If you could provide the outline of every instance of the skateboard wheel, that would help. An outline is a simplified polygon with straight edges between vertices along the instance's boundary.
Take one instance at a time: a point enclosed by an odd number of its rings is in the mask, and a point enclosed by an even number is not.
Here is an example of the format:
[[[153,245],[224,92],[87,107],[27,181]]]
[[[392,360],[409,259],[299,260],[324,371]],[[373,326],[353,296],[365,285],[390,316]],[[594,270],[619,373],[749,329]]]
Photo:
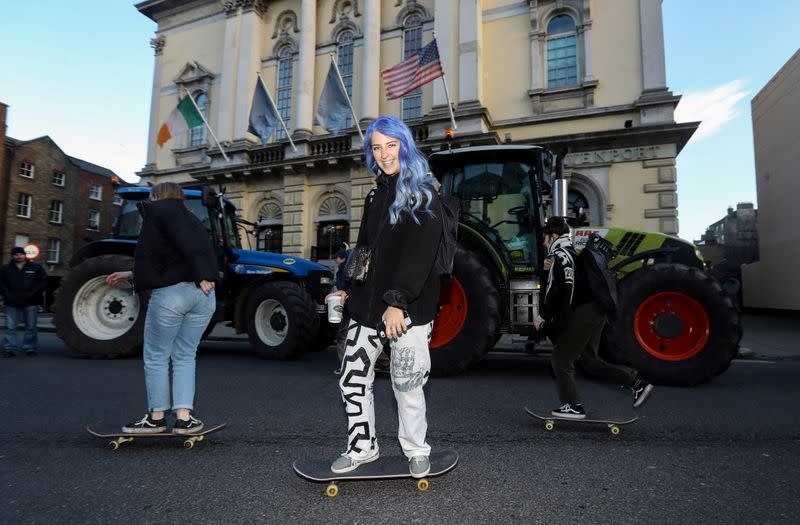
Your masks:
[[[110,440],[109,445],[113,450],[117,450],[119,447],[119,443],[115,441],[111,441]]]
[[[325,492],[328,497],[334,497],[338,495],[338,486],[334,483],[330,483],[326,488]]]
[[[184,441],[184,448],[188,450],[188,449],[192,449],[194,445],[194,440],[190,438]]]
[[[420,491],[427,491],[429,487],[429,483],[428,480],[424,479],[419,479],[417,483],[417,486]]]
[[[620,428],[616,426],[611,426],[611,433],[614,435],[618,435],[620,432]]]
[[[554,428],[554,423],[551,421],[547,421],[545,424],[545,429],[549,431],[552,431]]]

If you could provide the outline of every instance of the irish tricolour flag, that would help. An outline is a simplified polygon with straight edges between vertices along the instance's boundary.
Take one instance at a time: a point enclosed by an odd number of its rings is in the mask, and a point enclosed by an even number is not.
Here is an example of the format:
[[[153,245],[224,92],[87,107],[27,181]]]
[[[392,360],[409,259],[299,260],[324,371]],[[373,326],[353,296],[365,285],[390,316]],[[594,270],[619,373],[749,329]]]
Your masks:
[[[165,122],[160,128],[157,135],[157,143],[161,148],[170,139],[186,132],[195,127],[203,125],[203,120],[191,98],[188,95],[182,99],[174,110],[170,114]]]

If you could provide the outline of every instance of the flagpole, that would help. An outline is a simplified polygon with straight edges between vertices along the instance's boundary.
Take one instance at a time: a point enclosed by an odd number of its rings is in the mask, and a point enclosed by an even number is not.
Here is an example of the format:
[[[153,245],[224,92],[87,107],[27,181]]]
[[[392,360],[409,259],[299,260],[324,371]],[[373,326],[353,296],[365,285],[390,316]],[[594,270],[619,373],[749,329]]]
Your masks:
[[[279,118],[283,129],[292,147],[294,152],[298,151],[296,146],[293,141],[287,129],[283,120],[282,116],[278,110],[271,96],[271,94],[268,88],[261,77],[259,72],[257,72],[258,79],[267,94],[267,97],[275,113]]]
[[[343,92],[344,92],[347,101],[350,108],[352,117],[359,134],[363,143],[364,137],[360,125],[356,116],[349,96],[346,89],[337,64],[334,58],[334,53],[330,53],[331,60],[337,74],[338,79]]]
[[[455,120],[449,93],[444,66],[442,64],[442,80],[445,93],[446,97],[447,105],[449,111],[451,123],[451,128],[454,130],[458,130],[457,125]],[[436,40],[436,34],[433,30],[432,35],[434,40]],[[438,42],[437,44],[437,52],[438,50]],[[441,60],[441,54],[440,56],[440,62]]]
[[[197,111],[204,123],[210,133],[214,139],[223,156],[228,163],[230,160],[215,134],[214,133],[205,117],[194,99],[189,91],[185,90],[187,95]]]

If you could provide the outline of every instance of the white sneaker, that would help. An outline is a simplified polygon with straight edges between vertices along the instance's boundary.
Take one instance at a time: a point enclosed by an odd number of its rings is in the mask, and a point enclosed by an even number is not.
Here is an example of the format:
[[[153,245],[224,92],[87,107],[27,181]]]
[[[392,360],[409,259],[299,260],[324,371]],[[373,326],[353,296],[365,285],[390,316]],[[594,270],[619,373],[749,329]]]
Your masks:
[[[350,457],[345,453],[335,460],[331,466],[331,471],[335,473],[344,473],[352,471],[359,467],[362,464],[373,462],[379,458],[379,453],[376,453],[372,456],[365,459],[358,460]]]

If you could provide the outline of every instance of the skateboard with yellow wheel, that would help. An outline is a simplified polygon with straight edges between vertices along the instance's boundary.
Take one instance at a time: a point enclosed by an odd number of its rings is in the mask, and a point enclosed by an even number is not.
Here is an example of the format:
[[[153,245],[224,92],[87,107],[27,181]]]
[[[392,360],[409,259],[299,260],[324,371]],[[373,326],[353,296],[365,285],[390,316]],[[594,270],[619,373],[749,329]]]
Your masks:
[[[178,438],[183,439],[183,445],[185,449],[192,449],[196,443],[202,441],[206,435],[219,430],[225,427],[228,423],[222,423],[215,425],[206,425],[200,431],[189,434],[180,434],[171,432],[149,433],[124,433],[119,430],[119,427],[114,427],[99,425],[94,430],[89,426],[86,427],[87,432],[91,435],[98,438],[109,440],[108,445],[114,450],[118,450],[122,444],[132,442],[137,439],[154,438]]]
[[[626,417],[617,417],[588,413],[586,418],[578,419],[564,417],[552,415],[549,411],[545,411],[537,412],[525,407],[525,411],[531,416],[541,420],[545,421],[545,429],[549,431],[554,430],[557,422],[601,424],[605,425],[614,436],[619,435],[621,431],[620,426],[632,423],[638,419],[638,416]]]
[[[363,464],[351,472],[341,473],[335,473],[330,470],[332,460],[308,459],[295,461],[293,465],[294,471],[302,478],[313,482],[327,483],[325,494],[330,497],[338,496],[339,490],[338,483],[342,481],[361,481],[387,479],[412,478],[409,469],[408,459],[403,456],[381,456],[378,460]],[[430,486],[429,478],[440,476],[452,470],[456,467],[459,457],[455,450],[447,450],[432,452],[429,458],[430,462],[430,472],[424,477],[416,480],[417,489],[423,492],[428,490]]]

